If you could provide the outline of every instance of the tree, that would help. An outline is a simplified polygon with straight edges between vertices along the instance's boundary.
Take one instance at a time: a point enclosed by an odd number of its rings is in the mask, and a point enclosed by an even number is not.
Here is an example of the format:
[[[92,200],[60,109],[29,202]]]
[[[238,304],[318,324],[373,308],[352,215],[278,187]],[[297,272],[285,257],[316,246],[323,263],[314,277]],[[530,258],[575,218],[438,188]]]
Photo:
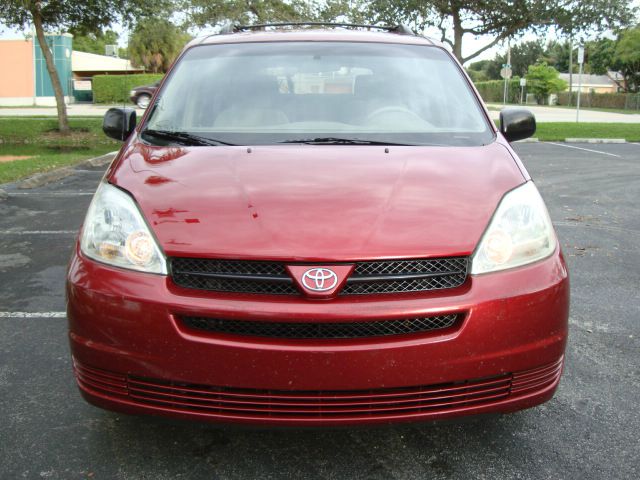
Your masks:
[[[544,62],[529,66],[526,77],[528,90],[535,94],[539,103],[543,103],[550,93],[557,93],[566,89],[568,85],[565,81],[559,78],[559,72],[553,67]]]
[[[620,30],[615,40],[605,38],[585,43],[585,51],[590,71],[597,74],[607,74],[624,92],[640,92],[640,24],[636,27]],[[612,74],[611,72],[619,72],[621,76]]]
[[[545,50],[542,40],[536,41],[527,41],[516,44],[511,47],[511,63],[513,75],[523,77],[527,72],[529,66],[538,62],[544,56]],[[505,52],[496,55],[494,60],[496,72],[499,76],[499,70],[507,60],[507,54]]]
[[[591,72],[600,75],[605,75],[610,70],[615,53],[616,47],[616,41],[608,38],[604,38],[589,42],[585,46],[585,53],[587,54]]]
[[[615,50],[613,58],[612,66],[623,74],[625,91],[630,92],[640,92],[640,25],[634,28],[621,32]]]
[[[284,0],[239,0],[235,1],[221,0],[187,0],[186,10],[190,22],[198,26],[217,25],[227,22],[238,24],[247,24],[258,23],[312,20],[318,17],[318,7],[315,3],[302,0],[294,0],[290,1]]]
[[[481,70],[475,70],[467,67],[466,71],[471,79],[474,83],[490,80],[485,71]]]
[[[52,84],[56,101],[58,118],[58,128],[61,133],[66,134],[70,131],[62,87],[54,62],[52,54],[46,42],[45,32],[52,31],[62,31],[70,29],[76,29],[86,32],[99,30],[115,21],[127,24],[131,23],[133,19],[150,15],[168,7],[170,0],[84,0],[79,2],[74,0],[3,0],[0,12],[0,22],[11,28],[23,29],[30,25],[34,26],[37,40],[41,48]]]
[[[562,42],[553,40],[548,43],[545,51],[543,57],[546,62],[561,72],[569,72],[570,56],[570,50],[572,46],[568,40]],[[575,58],[573,64],[574,73],[576,73],[578,66]]]
[[[73,49],[77,51],[85,52],[102,55],[105,55],[105,45],[117,45],[119,36],[115,31],[111,30],[93,32],[85,33],[84,32],[71,29],[69,33],[73,34]]]
[[[461,0],[362,0],[371,21],[392,24],[407,23],[420,32],[427,27],[436,27],[440,32],[440,40],[451,47],[455,56],[463,63],[473,59],[486,50],[509,38],[517,37],[527,31],[542,32],[554,25],[559,32],[574,34],[581,31],[609,29],[628,24],[637,11],[628,0],[519,0],[515,1],[495,0],[483,0],[470,2]],[[494,37],[488,44],[464,57],[462,53],[464,35],[482,36],[486,35]]]
[[[134,64],[140,65],[154,73],[166,72],[174,60],[191,37],[173,24],[167,20],[155,19],[149,19],[141,22],[137,25],[129,41],[129,57]]]

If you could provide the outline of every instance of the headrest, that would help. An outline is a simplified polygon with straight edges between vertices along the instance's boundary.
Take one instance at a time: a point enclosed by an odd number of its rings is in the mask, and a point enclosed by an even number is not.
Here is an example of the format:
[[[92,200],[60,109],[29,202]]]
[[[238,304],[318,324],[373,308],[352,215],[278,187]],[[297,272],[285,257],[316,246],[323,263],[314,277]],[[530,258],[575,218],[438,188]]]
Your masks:
[[[375,75],[359,75],[355,78],[354,89],[354,95],[358,97],[368,98],[375,97],[385,96],[385,92],[388,91],[390,86],[384,77],[380,77]]]

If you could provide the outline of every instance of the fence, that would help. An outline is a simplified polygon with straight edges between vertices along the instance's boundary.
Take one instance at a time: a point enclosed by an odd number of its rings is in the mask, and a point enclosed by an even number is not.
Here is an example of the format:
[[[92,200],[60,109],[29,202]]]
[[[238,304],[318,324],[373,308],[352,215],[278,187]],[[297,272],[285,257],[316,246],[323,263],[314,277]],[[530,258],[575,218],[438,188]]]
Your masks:
[[[580,97],[581,106],[588,108],[609,108],[629,110],[640,110],[640,93],[582,93]],[[577,101],[577,92],[572,92],[570,102],[569,92],[563,92],[558,95],[558,105],[570,105],[575,106]]]

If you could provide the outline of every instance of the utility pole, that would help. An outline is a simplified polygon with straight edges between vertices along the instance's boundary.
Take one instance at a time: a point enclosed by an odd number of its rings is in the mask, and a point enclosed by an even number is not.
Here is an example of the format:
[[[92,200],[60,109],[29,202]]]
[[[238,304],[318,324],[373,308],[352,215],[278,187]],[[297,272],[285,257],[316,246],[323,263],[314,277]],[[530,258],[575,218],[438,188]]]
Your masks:
[[[569,38],[569,101],[568,105],[571,106],[572,104],[572,85],[573,87],[572,80],[573,58],[573,52],[572,35],[570,35]]]
[[[584,48],[581,44],[578,48],[578,58],[577,58],[579,65],[579,79],[577,99],[576,118],[576,123],[580,122],[579,121],[580,101],[581,96],[582,76],[583,69],[584,55]]]
[[[508,40],[508,45],[507,60],[506,64],[501,65],[503,66],[500,73],[504,80],[503,103],[505,106],[507,102],[508,84],[510,77],[511,79],[512,73],[510,55],[510,43]]]

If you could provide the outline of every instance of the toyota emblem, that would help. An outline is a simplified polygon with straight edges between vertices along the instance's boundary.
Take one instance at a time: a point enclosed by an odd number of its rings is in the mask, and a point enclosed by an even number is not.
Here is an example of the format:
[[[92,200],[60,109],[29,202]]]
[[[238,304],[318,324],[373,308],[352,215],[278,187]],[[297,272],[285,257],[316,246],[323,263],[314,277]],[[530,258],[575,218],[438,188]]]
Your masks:
[[[313,268],[304,272],[302,276],[302,283],[304,287],[310,290],[319,292],[331,290],[338,284],[338,278],[336,273],[329,269],[325,268]]]

